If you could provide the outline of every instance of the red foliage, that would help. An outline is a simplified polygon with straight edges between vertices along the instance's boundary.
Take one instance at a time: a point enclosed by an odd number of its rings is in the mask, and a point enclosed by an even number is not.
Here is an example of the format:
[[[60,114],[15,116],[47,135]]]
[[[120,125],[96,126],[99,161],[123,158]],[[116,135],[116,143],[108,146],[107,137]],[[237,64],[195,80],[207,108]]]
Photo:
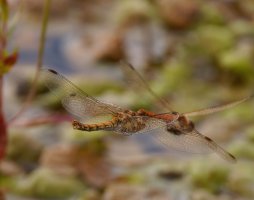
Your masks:
[[[4,58],[3,63],[5,66],[13,66],[17,61],[18,57],[18,54],[15,50],[13,53]]]
[[[3,159],[4,155],[5,156],[7,141],[7,129],[5,121],[3,115],[3,113],[0,113],[0,160]]]

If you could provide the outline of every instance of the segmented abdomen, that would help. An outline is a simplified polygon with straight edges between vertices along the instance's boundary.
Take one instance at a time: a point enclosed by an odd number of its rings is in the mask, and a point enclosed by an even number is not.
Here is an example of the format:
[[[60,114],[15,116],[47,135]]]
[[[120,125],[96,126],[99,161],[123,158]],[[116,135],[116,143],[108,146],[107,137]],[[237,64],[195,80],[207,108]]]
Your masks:
[[[117,120],[118,119],[114,118],[112,120],[101,123],[91,124],[84,124],[75,120],[72,123],[74,129],[85,131],[91,131],[106,130],[110,130],[110,129],[115,127],[116,125],[117,127]]]

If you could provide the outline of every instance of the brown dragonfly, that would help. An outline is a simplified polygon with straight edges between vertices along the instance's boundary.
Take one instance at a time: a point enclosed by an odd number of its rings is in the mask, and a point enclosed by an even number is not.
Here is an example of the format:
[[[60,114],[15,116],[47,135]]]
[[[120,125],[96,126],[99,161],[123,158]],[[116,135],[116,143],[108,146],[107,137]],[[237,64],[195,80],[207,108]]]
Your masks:
[[[47,87],[52,91],[61,97],[61,101],[66,110],[75,116],[79,119],[72,122],[73,129],[84,131],[98,131],[98,130],[113,131],[128,136],[133,134],[146,133],[151,134],[167,147],[186,152],[195,153],[204,153],[215,152],[224,159],[230,162],[235,162],[236,158],[213,141],[213,140],[197,131],[193,122],[187,117],[205,115],[227,109],[237,105],[252,97],[249,97],[223,105],[219,106],[186,113],[180,113],[172,111],[167,101],[157,96],[151,89],[139,73],[129,64],[125,62],[122,62],[122,66],[124,70],[128,75],[130,81],[134,81],[138,85],[146,89],[152,96],[156,98],[162,107],[166,108],[169,112],[159,114],[142,109],[135,111],[124,109],[115,105],[102,102],[89,95],[77,87],[73,83],[57,72],[51,69],[43,69],[41,72],[46,82]],[[103,122],[95,123],[83,123],[82,120],[93,118],[99,116],[110,116],[110,119]]]

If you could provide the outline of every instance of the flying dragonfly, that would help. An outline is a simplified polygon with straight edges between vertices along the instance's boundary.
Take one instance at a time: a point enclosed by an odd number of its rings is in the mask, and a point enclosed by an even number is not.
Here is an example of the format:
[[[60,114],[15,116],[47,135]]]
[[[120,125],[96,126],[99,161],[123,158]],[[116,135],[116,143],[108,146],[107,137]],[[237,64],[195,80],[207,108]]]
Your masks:
[[[186,113],[179,113],[172,110],[168,102],[164,99],[157,96],[151,89],[147,83],[131,64],[125,62],[121,62],[122,67],[129,77],[129,80],[136,82],[136,84],[144,88],[156,99],[157,99],[161,106],[167,109],[168,113],[156,113],[144,109],[140,109],[136,111],[125,109],[118,106],[102,102],[91,96],[77,87],[73,83],[53,69],[42,69],[41,73],[45,81],[46,85],[51,91],[57,95],[60,95],[62,104],[65,109],[76,117],[79,120],[73,120],[72,125],[74,129],[85,131],[96,131],[100,130],[111,131],[127,136],[135,134],[145,133],[150,134],[161,142],[164,146],[181,151],[192,153],[205,153],[214,152],[216,153],[225,160],[231,162],[236,162],[236,158],[217,144],[210,138],[197,131],[194,124],[188,117],[195,116],[206,115],[224,110],[235,106],[251,98],[251,96],[227,104]],[[83,123],[82,120],[94,118],[104,116],[110,116],[110,119],[99,123]]]

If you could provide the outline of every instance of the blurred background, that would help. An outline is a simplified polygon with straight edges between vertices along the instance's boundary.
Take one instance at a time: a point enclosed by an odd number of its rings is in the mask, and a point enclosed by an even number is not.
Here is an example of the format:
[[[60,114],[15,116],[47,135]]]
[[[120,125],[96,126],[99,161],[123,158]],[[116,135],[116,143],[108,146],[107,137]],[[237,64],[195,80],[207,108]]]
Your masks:
[[[218,113],[205,116],[192,118],[200,132],[212,138],[236,157],[239,162],[230,164],[213,154],[197,155],[185,154],[166,149],[147,135],[141,135],[126,137],[109,132],[84,132],[73,130],[70,120],[71,116],[61,106],[60,99],[50,93],[40,78],[38,79],[37,92],[27,109],[12,123],[13,118],[23,105],[35,77],[42,22],[43,10],[46,1],[19,0],[8,0],[11,32],[8,38],[7,52],[17,51],[18,59],[9,72],[4,74],[3,95],[3,106],[5,119],[7,123],[8,141],[6,156],[0,163],[0,187],[7,200],[40,199],[95,200],[141,200],[145,199],[168,200],[230,200],[235,199],[250,200],[254,198],[254,103],[252,99],[234,108]],[[52,0],[50,5],[43,65],[58,71],[89,94],[101,100],[134,110],[144,108],[159,112],[168,112],[156,110],[156,100],[150,98],[147,92],[133,88],[124,81],[125,77],[120,68],[120,60],[127,60],[140,72],[157,95],[167,100],[175,111],[188,112],[237,100],[254,93],[254,1],[250,0],[78,0]]]

